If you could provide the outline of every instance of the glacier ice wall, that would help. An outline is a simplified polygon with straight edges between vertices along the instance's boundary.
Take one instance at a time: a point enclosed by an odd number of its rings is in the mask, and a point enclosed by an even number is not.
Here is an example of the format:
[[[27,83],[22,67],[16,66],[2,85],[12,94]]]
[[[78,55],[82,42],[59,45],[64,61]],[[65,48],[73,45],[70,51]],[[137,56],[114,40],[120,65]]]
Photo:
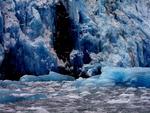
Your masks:
[[[114,0],[96,0],[92,1],[88,0],[84,0],[86,1],[86,5],[88,9],[87,12],[89,15],[89,22],[81,24],[81,28],[83,28],[83,32],[87,33],[83,33],[83,37],[81,38],[81,42],[83,42],[83,44],[87,43],[87,48],[92,52],[95,51],[93,55],[93,61],[102,63],[102,65],[120,66],[125,67],[133,67],[138,66],[145,67],[150,66],[150,54],[149,50],[150,42],[150,1],[148,0]]]
[[[44,0],[43,2],[39,1],[35,1],[15,0],[11,0],[3,1],[4,0],[0,1],[0,24],[1,24],[0,28],[1,38],[1,59],[0,59],[2,63],[1,66],[1,72],[3,77],[3,75],[8,79],[18,79],[21,75],[26,74],[33,74],[35,75],[48,74],[50,70],[54,70],[57,66],[57,57],[54,51],[51,42],[52,44],[52,33],[55,28],[53,27],[54,19],[53,21],[54,15],[53,6],[51,1],[50,0],[47,4]]]
[[[50,70],[57,70],[58,65],[60,65],[60,60],[61,56],[67,53],[68,60],[76,60],[74,59],[69,59],[70,55],[74,50],[78,50],[81,57],[75,59],[81,62],[79,67],[83,66],[86,60],[84,56],[88,53],[91,59],[88,63],[93,65],[95,64],[99,64],[103,66],[135,67],[150,67],[150,1],[148,0],[88,0],[0,0],[0,64],[1,78],[13,79],[17,79],[21,76],[25,74],[35,75],[39,75],[48,74]],[[72,42],[70,42],[74,46],[66,46],[69,42],[65,38],[60,42],[56,39],[61,37],[64,33],[68,39],[72,37]],[[61,21],[65,18],[68,18],[69,24],[67,24],[68,28],[64,25],[59,26],[58,22],[64,22],[67,20]],[[65,12],[57,12],[57,6],[63,5]],[[56,48],[59,50],[62,44],[62,49],[60,49],[62,55],[58,55]],[[69,16],[60,18],[64,13]],[[62,26],[64,31],[57,31]],[[65,47],[72,47],[68,51]],[[55,45],[59,45],[59,48],[55,47]],[[66,27],[68,30],[67,32]]]

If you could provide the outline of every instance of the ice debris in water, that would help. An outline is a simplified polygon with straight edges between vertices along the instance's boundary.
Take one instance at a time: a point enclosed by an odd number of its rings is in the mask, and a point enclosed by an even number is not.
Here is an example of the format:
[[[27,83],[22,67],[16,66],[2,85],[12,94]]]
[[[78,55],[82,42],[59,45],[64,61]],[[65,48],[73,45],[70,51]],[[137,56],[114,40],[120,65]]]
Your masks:
[[[142,68],[138,67],[134,68],[128,68],[112,67],[106,67],[102,68],[102,74],[100,75],[94,76],[89,78],[85,80],[86,79],[79,79],[72,84],[76,85],[77,87],[86,86],[98,86],[96,87],[103,86],[112,86],[116,85],[123,86],[140,87],[146,87],[150,88],[150,68]]]
[[[42,94],[34,94],[24,93],[23,95],[23,92],[13,91],[12,91],[8,89],[0,89],[0,104],[3,104],[15,102],[28,100],[32,101],[33,100],[42,99],[46,98],[46,95]]]
[[[25,82],[29,82],[44,81],[56,81],[60,82],[65,81],[71,81],[75,80],[75,78],[67,75],[64,75],[54,72],[51,71],[48,75],[35,76],[33,75],[25,75],[19,79],[21,80],[20,81]]]

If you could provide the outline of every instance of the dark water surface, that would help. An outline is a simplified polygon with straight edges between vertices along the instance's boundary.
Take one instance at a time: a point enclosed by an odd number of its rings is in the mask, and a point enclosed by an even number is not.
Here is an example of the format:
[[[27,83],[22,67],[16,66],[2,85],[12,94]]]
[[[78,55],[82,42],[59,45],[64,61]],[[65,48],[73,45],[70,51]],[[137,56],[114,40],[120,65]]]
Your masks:
[[[3,82],[0,82],[0,113],[150,113],[150,89],[146,88],[118,87],[120,86],[114,87],[97,87],[92,86],[74,87],[71,82],[58,83],[56,82],[32,82],[28,83],[16,82],[7,81]]]

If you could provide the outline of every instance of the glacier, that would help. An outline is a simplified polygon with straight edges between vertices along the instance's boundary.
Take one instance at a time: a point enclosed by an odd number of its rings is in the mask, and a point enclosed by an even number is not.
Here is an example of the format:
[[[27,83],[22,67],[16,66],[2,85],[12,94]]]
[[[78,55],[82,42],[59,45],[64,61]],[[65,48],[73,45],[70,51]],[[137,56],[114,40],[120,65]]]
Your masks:
[[[93,76],[101,73],[101,67],[109,66],[116,67],[150,67],[150,1],[148,0],[99,0],[50,0],[27,0],[29,1],[21,0],[0,0],[0,78],[2,79],[19,80],[24,75],[34,75],[39,76],[44,75],[48,75],[50,71],[59,72],[60,67],[63,67],[66,73],[60,73],[71,75],[77,78],[81,76]]]
[[[150,40],[150,0],[0,0],[0,113],[7,113],[34,112],[39,113],[64,112],[68,113],[72,112],[97,113],[114,112],[131,113],[133,112],[150,113]]]

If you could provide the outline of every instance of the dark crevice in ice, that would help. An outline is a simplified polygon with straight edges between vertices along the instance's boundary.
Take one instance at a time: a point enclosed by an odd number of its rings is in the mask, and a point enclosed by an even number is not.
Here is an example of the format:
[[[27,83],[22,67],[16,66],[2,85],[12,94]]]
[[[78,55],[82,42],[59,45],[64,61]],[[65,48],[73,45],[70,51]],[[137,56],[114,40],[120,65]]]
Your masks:
[[[19,80],[19,78],[24,74],[22,74],[18,72],[17,72],[16,68],[17,69],[15,65],[15,62],[11,59],[15,58],[15,56],[13,52],[12,51],[14,50],[11,50],[7,53],[5,53],[5,59],[4,59],[2,64],[0,68],[2,69],[0,69],[2,76],[5,76],[0,78],[3,78],[1,79],[15,80]]]
[[[71,63],[70,59],[70,55],[73,50],[78,50],[79,46],[79,41],[78,43],[79,35],[79,24],[78,26],[76,22],[75,24],[75,20],[71,18],[69,11],[70,10],[66,8],[62,2],[57,2],[59,3],[55,4],[54,11],[55,9],[55,18],[54,16],[55,23],[53,27],[55,28],[55,33],[52,35],[54,36],[53,43],[54,50],[55,50],[58,57],[58,58],[64,62],[65,66],[60,67],[58,66],[56,70],[57,70],[57,72],[61,74],[68,75],[72,76],[76,78],[82,77],[84,78],[88,78],[89,76],[87,73],[81,70],[83,64],[88,64],[92,61],[91,60],[90,56],[86,48],[83,51],[83,58],[78,58],[78,54],[73,60],[74,60],[74,63]],[[22,76],[27,74],[30,75],[41,75],[38,73],[36,73],[36,70],[34,68],[30,67],[28,69],[28,65],[26,65],[24,56],[28,53],[26,53],[26,49],[21,45],[20,46],[20,42],[17,42],[16,46],[11,48],[10,49],[9,51],[5,51],[5,57],[0,68],[1,77],[1,79],[3,75],[4,77],[3,79],[15,80],[19,80]],[[27,26],[28,21],[30,21],[30,17],[28,15],[26,11],[23,12],[24,16],[20,15],[20,13],[16,13],[16,16],[20,23],[21,30],[26,34],[25,31],[24,27]],[[48,74],[47,69],[46,71],[44,70],[45,71],[41,74]],[[26,3],[25,6],[24,5],[23,9],[26,9],[27,5]]]
[[[72,22],[66,9],[62,3],[60,2],[56,4],[56,31],[54,43],[54,48],[57,54],[57,56],[65,62],[67,60],[69,60],[69,56],[74,47],[74,41],[71,30],[72,30],[71,26]]]
[[[70,63],[70,55],[73,49],[77,49],[78,47],[78,25],[75,24],[73,18],[72,20],[69,14],[69,10],[64,6],[62,2],[58,2],[55,7],[56,7],[56,20],[55,18],[56,26],[56,30],[55,37],[53,45],[54,45],[54,48],[59,59],[63,61],[65,65],[66,66],[59,66],[58,69],[58,73],[72,76],[76,78],[82,77],[86,78],[89,76],[84,72],[83,72],[73,64]],[[90,62],[87,55],[83,57],[85,58],[83,62],[85,63],[89,63]]]

